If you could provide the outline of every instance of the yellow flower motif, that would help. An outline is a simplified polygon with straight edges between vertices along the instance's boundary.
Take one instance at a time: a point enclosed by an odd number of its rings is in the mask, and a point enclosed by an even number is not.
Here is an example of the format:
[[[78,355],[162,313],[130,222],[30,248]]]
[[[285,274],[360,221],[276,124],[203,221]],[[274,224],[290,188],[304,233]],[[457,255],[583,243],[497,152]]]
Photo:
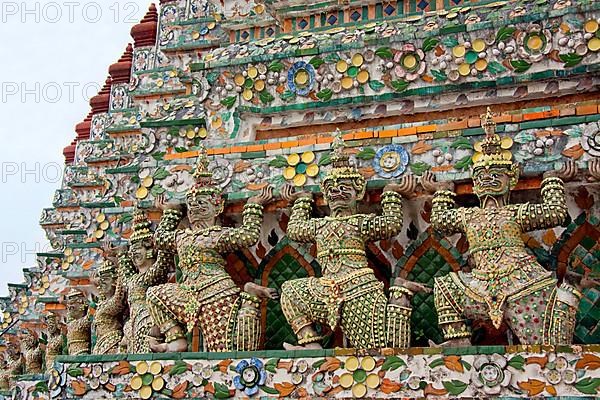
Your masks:
[[[266,64],[259,64],[256,66],[250,64],[246,70],[236,74],[234,77],[234,84],[241,90],[242,96],[246,101],[251,101],[256,93],[262,92],[266,87],[266,75],[268,71]]]
[[[0,325],[0,329],[4,330],[8,328],[13,321],[12,316],[9,311],[4,311],[2,315],[2,322]]]
[[[136,374],[131,378],[130,385],[133,390],[138,391],[139,397],[145,400],[151,398],[154,392],[159,392],[165,387],[165,382],[161,375],[162,369],[162,365],[157,361],[153,362],[149,365],[146,361],[141,361],[136,366]]]
[[[43,275],[40,279],[39,283],[38,294],[43,295],[44,295],[46,291],[49,287],[50,285],[49,281],[49,277],[47,275]]]
[[[100,213],[96,218],[97,225],[96,229],[94,233],[94,237],[99,240],[100,239],[104,237],[105,233],[110,227],[110,223],[105,213]]]
[[[507,136],[502,138],[501,142],[502,154],[503,158],[508,161],[512,159],[512,154],[509,149],[513,146],[513,139]],[[484,155],[482,152],[482,141],[474,143],[474,149],[475,151],[472,157],[472,161],[475,163],[483,159]]]
[[[24,314],[26,311],[29,305],[29,300],[27,296],[28,295],[22,294],[18,299],[18,313],[20,314]]]
[[[295,186],[300,187],[306,183],[307,177],[313,177],[317,176],[319,172],[319,168],[315,162],[315,154],[311,151],[300,154],[296,154],[296,153],[288,155],[287,160],[288,165],[283,172],[284,179],[293,181]]]
[[[154,178],[150,175],[150,171],[147,169],[141,171],[139,175],[140,181],[140,185],[136,191],[136,199],[142,200],[146,198],[150,192],[150,189],[154,183]]]
[[[368,356],[364,357],[360,360],[356,357],[352,356],[347,359],[345,363],[345,368],[348,372],[342,374],[339,381],[341,386],[345,389],[351,388],[353,396],[356,398],[361,398],[365,396],[369,388],[376,389],[380,384],[380,378],[378,374],[372,371],[376,368],[376,362],[373,357]]]
[[[65,257],[62,262],[62,266],[61,266],[64,271],[68,270],[72,264],[75,260],[75,256],[72,248],[66,248],[63,253]]]
[[[370,76],[368,70],[363,66],[365,59],[361,53],[355,53],[350,60],[339,60],[336,64],[336,69],[340,74],[344,74],[340,82],[342,89],[348,90],[368,82]]]

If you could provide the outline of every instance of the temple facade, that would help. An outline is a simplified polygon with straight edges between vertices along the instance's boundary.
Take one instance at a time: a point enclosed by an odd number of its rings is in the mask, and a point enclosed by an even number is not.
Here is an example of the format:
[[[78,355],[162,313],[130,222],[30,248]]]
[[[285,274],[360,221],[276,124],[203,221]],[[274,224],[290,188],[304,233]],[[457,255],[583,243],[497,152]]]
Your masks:
[[[0,300],[0,399],[141,398],[464,398],[557,396],[594,398],[600,395],[600,170],[600,3],[592,0],[483,1],[271,0],[160,0],[131,31],[132,42],[109,70],[104,88],[90,100],[90,112],[75,128],[76,137],[64,150],[64,179],[39,220],[54,250],[37,255],[37,265],[24,268],[24,283],[9,284],[9,296]]]

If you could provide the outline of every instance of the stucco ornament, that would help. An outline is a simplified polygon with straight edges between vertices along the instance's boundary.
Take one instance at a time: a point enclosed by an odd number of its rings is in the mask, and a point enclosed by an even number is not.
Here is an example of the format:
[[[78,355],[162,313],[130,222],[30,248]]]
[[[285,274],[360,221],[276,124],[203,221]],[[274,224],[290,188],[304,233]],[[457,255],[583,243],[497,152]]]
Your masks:
[[[471,380],[473,384],[481,389],[485,394],[492,395],[499,394],[503,388],[507,387],[510,383],[512,376],[511,372],[506,369],[507,363],[506,359],[502,355],[496,354],[491,355],[483,355],[477,358],[473,365],[474,368],[471,376]]]

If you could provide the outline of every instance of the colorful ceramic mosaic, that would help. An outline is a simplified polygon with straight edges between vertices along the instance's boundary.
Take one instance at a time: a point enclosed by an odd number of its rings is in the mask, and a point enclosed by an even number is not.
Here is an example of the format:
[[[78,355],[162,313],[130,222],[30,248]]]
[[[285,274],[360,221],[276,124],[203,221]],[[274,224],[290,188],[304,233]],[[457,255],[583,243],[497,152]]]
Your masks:
[[[196,182],[193,174],[200,146],[205,146],[214,188],[224,193],[223,212],[215,223],[227,231],[251,214],[246,203],[258,193],[272,190],[276,201],[265,207],[254,239],[219,254],[220,271],[234,292],[248,283],[280,291],[290,281],[329,274],[315,245],[295,242],[288,237],[293,213],[281,196],[290,185],[315,197],[311,219],[321,219],[326,212],[321,189],[334,167],[329,149],[338,128],[345,142],[349,165],[364,178],[365,192],[359,215],[381,214],[389,196],[380,193],[387,184],[434,175],[437,182],[455,182],[457,204],[471,210],[476,201],[468,178],[481,156],[484,136],[480,115],[491,104],[497,131],[521,168],[521,177],[510,198],[513,204],[538,203],[543,173],[576,164],[575,182],[564,185],[567,219],[521,235],[524,252],[552,278],[600,276],[598,203],[600,174],[600,103],[597,89],[600,60],[600,5],[592,0],[436,1],[247,1],[163,0],[132,28],[133,43],[109,69],[110,76],[101,91],[90,101],[91,111],[75,128],[76,137],[64,151],[66,162],[63,182],[39,220],[53,249],[38,255],[36,265],[24,269],[24,283],[9,285],[9,297],[0,298],[0,366],[28,331],[47,343],[47,359],[69,350],[60,344],[68,331],[46,330],[45,316],[56,315],[56,325],[74,324],[68,337],[73,352],[114,350],[117,340],[109,317],[109,336],[93,326],[108,315],[92,279],[106,260],[105,247],[126,245],[133,238],[135,207],[146,211],[153,232],[162,220],[156,202],[183,203]],[[169,338],[186,342],[188,354],[110,358],[64,358],[44,375],[0,376],[0,397],[71,397],[161,398],[266,396],[273,397],[474,397],[593,396],[599,393],[597,348],[546,349],[518,348],[477,351],[475,347],[440,353],[440,349],[335,353],[329,350],[297,357],[289,353],[233,353],[217,359],[214,354],[197,353],[219,341],[183,314],[201,315],[196,302],[164,307],[162,314],[175,310],[182,328]],[[402,202],[403,222],[396,235],[364,242],[364,263],[386,302],[395,277],[433,287],[435,278],[472,267],[473,242],[463,235],[441,238],[432,228],[436,220],[433,203],[420,185]],[[131,279],[129,306],[138,317],[135,325],[127,313],[115,326],[122,326],[125,337],[139,338],[141,351],[148,351],[149,315],[144,294],[148,287],[168,280],[179,289],[196,271],[182,263],[158,280]],[[295,346],[297,338],[278,302],[264,299],[245,315],[255,329],[251,348],[280,349],[285,341]],[[410,335],[403,335],[405,345],[423,346],[444,340],[433,294],[419,292],[412,297]],[[576,344],[600,344],[600,296],[597,286],[583,289],[572,332]],[[497,331],[490,322],[470,326],[476,344],[517,342],[504,323]],[[88,312],[68,322],[65,297],[74,289],[83,293]],[[315,326],[315,333],[325,347],[347,347],[355,338]],[[214,305],[223,314],[231,301]],[[182,299],[164,291],[162,300]],[[13,362],[17,374],[23,365]]]
[[[399,398],[452,397],[482,398],[488,396],[515,397],[554,396],[558,393],[564,396],[581,397],[594,395],[600,386],[598,371],[599,358],[595,349],[563,347],[559,350],[549,349],[484,347],[478,352],[433,351],[425,354],[417,349],[413,352],[381,354],[376,352],[356,354],[352,351],[300,351],[293,357],[281,351],[259,352],[246,358],[240,353],[236,358],[220,357],[208,360],[202,352],[188,358],[189,353],[175,360],[153,360],[149,359],[129,360],[79,360],[75,357],[63,357],[51,374],[52,378],[48,386],[51,398],[92,398],[98,396],[147,399],[153,397],[180,399],[206,397],[223,398],[259,397],[304,398]]]

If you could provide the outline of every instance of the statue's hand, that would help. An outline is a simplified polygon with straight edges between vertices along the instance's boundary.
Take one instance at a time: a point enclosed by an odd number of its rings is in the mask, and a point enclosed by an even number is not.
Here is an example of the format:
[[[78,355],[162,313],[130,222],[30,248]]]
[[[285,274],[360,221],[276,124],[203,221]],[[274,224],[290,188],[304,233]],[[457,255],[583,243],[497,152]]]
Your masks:
[[[259,194],[248,199],[248,202],[251,203],[262,205],[266,204],[272,201],[273,197],[273,187],[269,185],[265,187],[264,187]]]
[[[287,201],[289,202],[293,202],[299,198],[304,197],[308,198],[312,198],[312,194],[308,192],[304,191],[295,192],[295,188],[289,184],[285,184],[282,188],[281,191],[281,195],[282,199]]]
[[[561,179],[565,182],[568,182],[573,180],[577,174],[578,168],[574,160],[567,160],[559,170],[546,171],[543,176],[544,178],[553,177],[557,177]]]
[[[165,195],[163,194],[159,194],[161,195],[156,196],[155,200],[155,204],[154,204],[157,209],[164,211],[170,209],[181,211],[182,209],[182,204],[178,201],[173,199],[171,200],[167,200]]]
[[[406,175],[401,178],[400,183],[392,183],[388,184],[384,187],[383,191],[393,191],[398,193],[405,197],[408,197],[414,195],[417,185],[418,181],[414,175]]]
[[[438,191],[443,190],[454,191],[454,183],[450,181],[444,181],[440,182],[436,181],[434,174],[429,171],[426,171],[420,180],[421,185],[425,191],[432,194]]]
[[[592,158],[588,163],[588,170],[590,175],[593,180],[597,182],[600,181],[600,158]]]

